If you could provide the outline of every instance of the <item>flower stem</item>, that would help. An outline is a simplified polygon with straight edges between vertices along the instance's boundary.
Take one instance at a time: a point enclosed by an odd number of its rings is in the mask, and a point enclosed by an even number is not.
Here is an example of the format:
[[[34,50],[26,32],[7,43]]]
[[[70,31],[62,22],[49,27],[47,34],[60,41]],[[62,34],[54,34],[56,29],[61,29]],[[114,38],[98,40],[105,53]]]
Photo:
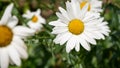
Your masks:
[[[17,4],[16,0],[11,0],[11,2],[13,2],[15,6],[13,7],[15,7],[13,11],[14,11],[13,15],[14,14],[18,17],[21,24],[24,25],[25,25],[26,20],[24,19],[19,11],[22,11],[18,8],[20,8],[18,2]]]

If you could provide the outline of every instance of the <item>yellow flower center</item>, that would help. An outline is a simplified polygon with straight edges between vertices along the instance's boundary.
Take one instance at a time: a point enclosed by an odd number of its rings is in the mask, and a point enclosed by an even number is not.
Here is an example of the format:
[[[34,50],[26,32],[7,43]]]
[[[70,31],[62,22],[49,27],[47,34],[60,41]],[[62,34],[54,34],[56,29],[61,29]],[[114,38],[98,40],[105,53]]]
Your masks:
[[[80,3],[80,9],[82,9],[87,3],[88,2],[84,1]],[[89,12],[91,8],[90,4],[89,3],[88,10]]]
[[[70,21],[68,27],[69,31],[73,34],[77,35],[81,34],[84,30],[84,24],[81,20],[77,19],[74,19]]]
[[[8,27],[4,25],[0,25],[0,47],[3,47],[7,46],[11,43],[13,36],[12,30]]]
[[[37,16],[33,16],[32,19],[32,20],[35,24],[38,20],[38,17]]]

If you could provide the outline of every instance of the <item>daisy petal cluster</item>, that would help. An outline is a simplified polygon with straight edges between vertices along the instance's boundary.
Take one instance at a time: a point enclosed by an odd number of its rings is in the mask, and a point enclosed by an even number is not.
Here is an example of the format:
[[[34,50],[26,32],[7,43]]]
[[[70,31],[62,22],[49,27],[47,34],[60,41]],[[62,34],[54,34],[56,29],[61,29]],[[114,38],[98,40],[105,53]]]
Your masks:
[[[25,38],[29,36],[30,36],[34,35],[35,31],[31,29],[24,26],[17,26],[18,22],[18,20],[16,16],[12,16],[12,14],[11,13],[14,5],[12,4],[10,4],[5,10],[5,11],[0,21],[0,68],[8,68],[9,64],[10,62],[10,64],[14,64],[18,66],[22,65],[21,64],[21,58],[23,59],[27,59],[28,55],[27,52],[27,48],[23,40]]]
[[[23,18],[24,17],[31,20],[28,22],[28,26],[32,29],[34,29],[36,32],[41,31],[43,26],[41,25],[46,23],[44,22],[46,22],[44,18],[40,15],[41,11],[39,8],[37,11],[32,12],[29,10],[27,10],[26,14],[23,14]]]
[[[50,22],[49,24],[53,26],[54,26],[52,33],[56,35],[56,39],[55,37],[54,41],[57,45],[58,44],[62,45],[65,44],[66,46],[66,52],[68,53],[75,48],[76,51],[80,51],[80,45],[85,49],[89,51],[91,50],[90,45],[90,44],[94,45],[98,44],[96,42],[96,40],[103,39],[105,39],[105,36],[108,36],[110,31],[108,26],[106,25],[109,23],[105,22],[104,23],[104,18],[100,17],[100,13],[97,12],[97,8],[95,8],[97,7],[101,7],[101,2],[93,0],[90,1],[90,2],[86,0],[84,5],[82,4],[83,0],[78,0],[80,1],[75,0],[71,0],[71,2],[67,1],[66,4],[66,11],[64,8],[60,7],[59,6],[59,11],[61,12],[56,12],[56,14],[58,18],[58,20]],[[96,6],[92,4],[95,2],[97,4]],[[99,11],[102,9],[100,8],[101,9],[98,8],[98,12]],[[94,8],[94,12],[93,10]]]

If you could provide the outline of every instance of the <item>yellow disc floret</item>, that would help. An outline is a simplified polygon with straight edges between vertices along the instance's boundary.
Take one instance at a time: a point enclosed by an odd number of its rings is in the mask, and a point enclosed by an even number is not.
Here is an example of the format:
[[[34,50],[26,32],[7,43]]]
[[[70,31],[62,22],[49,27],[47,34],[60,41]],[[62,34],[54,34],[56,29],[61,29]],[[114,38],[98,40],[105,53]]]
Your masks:
[[[74,19],[70,21],[68,27],[69,31],[73,34],[77,35],[81,34],[84,30],[84,24],[81,20],[77,19]]]
[[[0,47],[4,47],[9,45],[11,43],[13,36],[12,30],[8,27],[3,25],[1,26],[0,24]]]
[[[33,16],[32,18],[32,22],[36,23],[38,21],[38,17],[37,16]]]
[[[88,2],[84,1],[80,3],[80,9],[82,9],[87,3]],[[90,11],[91,7],[89,3],[88,7],[88,11]]]

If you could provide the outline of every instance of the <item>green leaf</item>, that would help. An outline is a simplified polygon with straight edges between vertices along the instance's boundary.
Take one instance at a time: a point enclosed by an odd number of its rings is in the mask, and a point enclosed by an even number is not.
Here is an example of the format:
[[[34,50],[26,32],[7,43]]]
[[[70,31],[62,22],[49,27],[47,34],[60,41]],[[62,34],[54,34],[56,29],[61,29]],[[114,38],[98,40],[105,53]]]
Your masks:
[[[120,8],[120,0],[112,0],[112,3],[119,8]]]

